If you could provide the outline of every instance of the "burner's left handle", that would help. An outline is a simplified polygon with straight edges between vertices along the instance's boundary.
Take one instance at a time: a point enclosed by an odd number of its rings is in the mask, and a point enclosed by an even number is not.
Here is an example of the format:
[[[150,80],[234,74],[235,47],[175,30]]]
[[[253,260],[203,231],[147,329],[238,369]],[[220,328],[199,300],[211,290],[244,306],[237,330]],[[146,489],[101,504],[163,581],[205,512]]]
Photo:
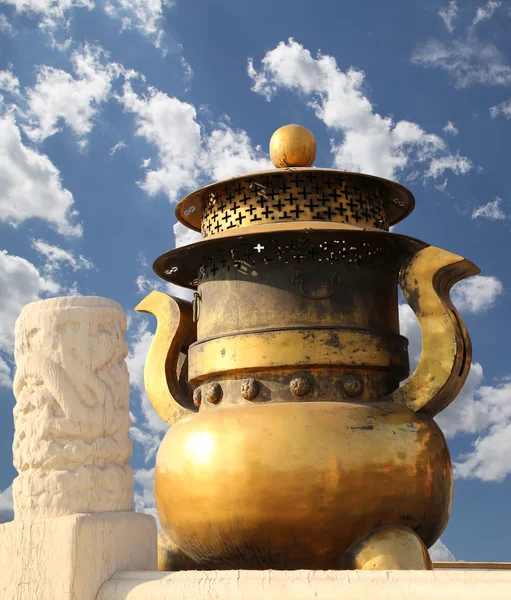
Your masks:
[[[157,414],[170,425],[191,412],[197,412],[198,408],[194,405],[192,391],[188,383],[188,348],[196,339],[196,324],[193,319],[192,303],[173,297],[158,291],[153,291],[140,302],[135,309],[140,312],[153,314],[157,319],[157,328],[145,363],[144,378],[146,392]]]

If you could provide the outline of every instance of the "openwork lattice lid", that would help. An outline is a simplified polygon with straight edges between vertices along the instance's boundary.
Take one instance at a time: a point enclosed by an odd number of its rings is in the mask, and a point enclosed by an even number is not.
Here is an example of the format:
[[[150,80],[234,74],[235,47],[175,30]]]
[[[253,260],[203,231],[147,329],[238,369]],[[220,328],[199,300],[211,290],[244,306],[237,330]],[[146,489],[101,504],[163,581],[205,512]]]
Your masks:
[[[299,126],[291,125],[280,129],[273,135],[270,145],[271,159],[278,168],[270,171],[263,171],[241,176],[206,186],[186,196],[177,206],[176,215],[179,221],[190,228],[201,232],[204,238],[227,232],[237,234],[240,229],[257,225],[267,225],[293,221],[316,222],[326,222],[373,228],[388,231],[389,227],[402,220],[413,210],[415,202],[412,194],[403,186],[384,179],[367,175],[330,169],[310,168],[315,158],[315,141],[311,133]]]

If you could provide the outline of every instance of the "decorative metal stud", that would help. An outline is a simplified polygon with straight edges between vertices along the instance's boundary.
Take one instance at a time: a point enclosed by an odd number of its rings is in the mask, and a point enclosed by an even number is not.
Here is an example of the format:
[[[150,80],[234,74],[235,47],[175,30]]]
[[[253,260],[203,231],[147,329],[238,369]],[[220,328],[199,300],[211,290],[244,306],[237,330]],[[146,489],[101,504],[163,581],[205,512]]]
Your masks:
[[[196,407],[200,407],[202,401],[202,397],[201,388],[199,387],[194,390],[193,395],[193,400],[194,404]]]
[[[260,389],[259,382],[255,379],[252,378],[242,381],[241,392],[242,397],[246,400],[254,400],[258,396]]]
[[[293,379],[290,383],[290,389],[293,394],[298,397],[302,397],[307,396],[310,392],[312,388],[312,383],[311,379],[307,376],[300,376]]]
[[[364,384],[363,379],[358,375],[349,373],[343,377],[341,385],[342,391],[344,395],[350,398],[356,398],[360,396],[363,392]]]
[[[223,391],[221,385],[217,382],[213,382],[208,388],[206,394],[206,398],[209,403],[216,404],[221,401],[223,395]]]

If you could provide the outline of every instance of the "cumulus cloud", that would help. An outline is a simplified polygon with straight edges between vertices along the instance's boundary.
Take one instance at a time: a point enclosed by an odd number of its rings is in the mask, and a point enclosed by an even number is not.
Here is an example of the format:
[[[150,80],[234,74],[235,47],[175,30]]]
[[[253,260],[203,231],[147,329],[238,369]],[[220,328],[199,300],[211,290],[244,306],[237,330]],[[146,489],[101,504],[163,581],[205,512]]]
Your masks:
[[[0,356],[0,388],[5,387],[9,388],[12,386],[11,367],[8,363],[6,359],[5,359]]]
[[[495,118],[499,116],[502,116],[507,119],[511,119],[511,100],[507,100],[497,105],[493,106],[489,109],[492,118]]]
[[[511,69],[506,58],[494,44],[480,41],[473,33],[469,33],[465,38],[455,39],[448,42],[432,39],[417,48],[411,58],[412,63],[424,67],[441,69],[449,73],[456,86],[462,88],[478,83],[488,85],[506,85],[511,83]]]
[[[0,14],[0,32],[1,32],[7,35],[13,35],[14,33],[14,29],[12,25],[4,14]]]
[[[154,336],[152,332],[148,329],[148,319],[144,319],[143,321],[139,321],[130,337],[129,343],[130,351],[126,361],[130,375],[130,383],[132,388],[140,399],[142,413],[144,418],[144,427],[152,433],[165,433],[169,428],[168,424],[159,417],[154,410],[145,392],[144,379],[144,367],[148,352]]]
[[[74,8],[86,8],[90,10],[94,8],[94,0],[2,0],[3,3],[14,6],[17,13],[25,15],[29,17],[38,19],[41,28],[52,30],[59,26],[67,26],[69,21],[70,11]]]
[[[151,269],[149,277],[146,273],[150,270],[144,256],[142,254],[140,262],[143,272],[139,274],[135,282],[139,294],[147,294],[154,289],[168,294],[175,297],[190,301],[193,299],[193,291],[164,281],[155,277]],[[176,248],[182,246],[191,244],[201,239],[201,234],[186,227],[177,221],[173,227]]]
[[[157,452],[161,442],[162,437],[156,433],[147,431],[140,427],[132,426],[129,433],[132,440],[143,448],[145,460],[146,464],[150,460],[155,458]]]
[[[17,77],[13,75],[11,71],[6,70],[2,70],[0,73],[0,90],[2,90],[15,95],[19,94],[19,81]]]
[[[454,22],[458,17],[458,8],[456,0],[450,0],[448,4],[440,8],[438,14],[444,23],[449,33],[453,32],[455,28]]]
[[[173,227],[173,230],[175,238],[175,244],[176,248],[194,243],[201,239],[201,234],[185,226],[179,222],[176,222]]]
[[[476,314],[484,312],[493,307],[496,302],[498,297],[503,293],[503,286],[501,281],[497,278],[493,276],[486,276],[476,275],[460,282],[455,285],[452,290],[451,295],[452,300],[458,310]]]
[[[70,268],[75,272],[81,270],[90,270],[94,268],[94,264],[92,262],[81,255],[75,256],[72,251],[63,249],[57,246],[49,244],[41,239],[33,239],[32,246],[44,260],[44,265],[43,269],[46,274],[52,274],[60,270],[62,266],[66,266]]]
[[[0,250],[0,354],[4,354],[0,358],[0,386],[11,387],[11,368],[10,364],[14,346],[14,328],[15,322],[25,304],[38,300],[47,296],[57,294],[61,289],[58,283],[40,273],[32,263],[21,257],[8,254],[6,250]]]
[[[110,149],[109,154],[111,157],[119,151],[126,148],[127,144],[123,141],[122,140],[117,143]]]
[[[483,21],[491,19],[496,9],[500,7],[502,3],[502,1],[488,0],[485,6],[482,7],[478,7],[477,11],[472,23],[472,27],[475,27],[479,23]]]
[[[399,304],[399,311],[400,333],[409,340],[408,352],[410,361],[410,372],[412,373],[415,369],[420,358],[422,338],[421,330],[417,319],[413,311],[408,304]]]
[[[134,91],[131,82],[127,81],[119,98],[125,110],[134,115],[137,134],[157,149],[158,157],[157,165],[151,169],[152,162],[145,165],[145,178],[138,184],[148,195],[153,196],[162,193],[166,194],[171,202],[177,201],[183,193],[196,187],[199,181],[205,178],[229,177],[249,171],[270,168],[271,163],[263,154],[259,147],[252,148],[247,132],[234,130],[226,124],[221,124],[209,135],[203,132],[198,122],[196,110],[194,106],[149,86],[144,94],[139,94]]]
[[[462,434],[477,436],[469,452],[454,458],[455,475],[459,478],[475,478],[485,481],[502,481],[511,471],[511,463],[508,458],[511,450],[511,376],[504,377],[493,385],[484,385],[482,366],[474,362],[463,390],[452,404],[435,418],[449,438]]]
[[[273,168],[271,161],[265,157],[262,148],[258,146],[253,147],[247,133],[242,130],[234,130],[226,124],[221,124],[208,136],[204,136],[204,144],[203,151],[199,157],[200,165],[206,175],[213,180],[220,180],[246,173]]]
[[[253,82],[252,90],[270,100],[279,89],[294,91],[304,98],[307,104],[329,129],[342,134],[342,141],[332,140],[331,147],[336,168],[363,172],[388,178],[395,178],[397,174],[412,166],[422,169],[425,177],[436,177],[449,169],[457,173],[465,173],[472,165],[466,157],[449,155],[444,140],[437,135],[425,132],[418,124],[404,120],[396,121],[378,114],[364,92],[365,74],[353,67],[344,72],[338,66],[334,57],[318,54],[315,59],[308,50],[291,38],[286,42],[281,42],[263,57],[260,70],[256,69],[251,58],[248,63],[248,73]]]
[[[472,212],[472,219],[483,218],[491,220],[503,220],[507,218],[501,207],[502,203],[502,199],[498,197],[493,201],[490,201],[486,204],[480,206]]]
[[[437,158],[432,158],[426,173],[427,177],[437,178],[443,175],[446,170],[452,171],[455,175],[463,175],[468,173],[473,167],[472,162],[466,157],[457,154],[455,155],[442,156]]]
[[[137,29],[152,39],[156,47],[160,47],[164,33],[163,24],[164,8],[173,6],[175,3],[171,0],[107,0],[104,5],[104,10],[109,16],[117,18],[121,20],[122,30],[133,28]]]
[[[35,85],[26,91],[27,107],[26,115],[28,122],[24,129],[27,135],[34,141],[39,142],[58,132],[63,124],[69,127],[77,137],[81,146],[85,145],[87,136],[93,127],[99,106],[109,98],[113,81],[125,72],[119,64],[105,61],[106,55],[102,48],[86,45],[72,54],[71,59],[74,75],[62,70],[47,66],[39,67]]]
[[[148,88],[146,95],[138,95],[132,88],[130,82],[126,82],[120,99],[125,110],[134,114],[137,134],[155,147],[158,151],[160,167],[146,171],[144,180],[139,183],[141,187],[150,197],[164,192],[171,201],[177,201],[181,189],[194,187],[198,174],[197,160],[201,140],[200,127],[196,119],[196,110],[191,104],[181,101],[151,87]]]
[[[429,550],[430,556],[433,561],[444,562],[451,562],[456,560],[454,556],[441,540],[438,540]]]
[[[154,491],[154,467],[149,469],[139,469],[134,471],[135,490],[134,493],[134,501],[135,511],[152,515],[156,520],[158,531],[161,527],[155,506]]]
[[[446,125],[443,127],[443,131],[447,134],[453,135],[454,136],[458,135],[459,131],[453,122],[449,121],[448,121]]]
[[[60,234],[71,236],[82,236],[82,226],[76,223],[77,213],[73,208],[74,199],[70,191],[62,187],[59,171],[47,157],[24,145],[21,134],[11,113],[0,118],[0,181],[2,185],[2,193],[0,197],[0,220],[15,225],[29,218],[39,218],[45,220],[55,227]]]
[[[511,376],[505,377],[493,385],[484,385],[483,367],[475,361],[472,365],[463,389],[451,405],[435,417],[448,439],[458,435],[477,436],[470,451],[454,458],[455,475],[459,478],[476,478],[486,481],[502,481],[511,471],[511,463],[508,458],[511,447]],[[502,292],[502,283],[494,277],[475,276],[456,285],[451,294],[453,301],[459,310],[477,314],[491,307]],[[412,373],[419,359],[421,350],[421,333],[417,320],[408,305],[401,304],[399,308],[401,334],[409,339],[409,354]],[[449,558],[436,558],[436,560],[453,560]]]

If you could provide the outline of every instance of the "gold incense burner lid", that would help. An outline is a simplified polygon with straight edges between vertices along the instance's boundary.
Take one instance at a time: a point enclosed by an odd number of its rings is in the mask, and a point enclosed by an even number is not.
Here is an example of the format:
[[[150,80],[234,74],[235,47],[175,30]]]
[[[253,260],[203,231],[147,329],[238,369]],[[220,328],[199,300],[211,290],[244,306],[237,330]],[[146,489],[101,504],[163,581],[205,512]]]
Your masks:
[[[327,223],[388,231],[390,226],[396,224],[410,214],[416,203],[411,192],[399,184],[378,177],[332,169],[321,169],[312,167],[316,152],[316,143],[311,131],[297,125],[288,125],[277,130],[270,140],[270,156],[277,169],[239,176],[203,187],[186,196],[176,207],[176,218],[189,228],[201,232],[204,238],[220,235],[238,235],[248,228],[294,222],[307,222],[307,227],[316,223]]]

